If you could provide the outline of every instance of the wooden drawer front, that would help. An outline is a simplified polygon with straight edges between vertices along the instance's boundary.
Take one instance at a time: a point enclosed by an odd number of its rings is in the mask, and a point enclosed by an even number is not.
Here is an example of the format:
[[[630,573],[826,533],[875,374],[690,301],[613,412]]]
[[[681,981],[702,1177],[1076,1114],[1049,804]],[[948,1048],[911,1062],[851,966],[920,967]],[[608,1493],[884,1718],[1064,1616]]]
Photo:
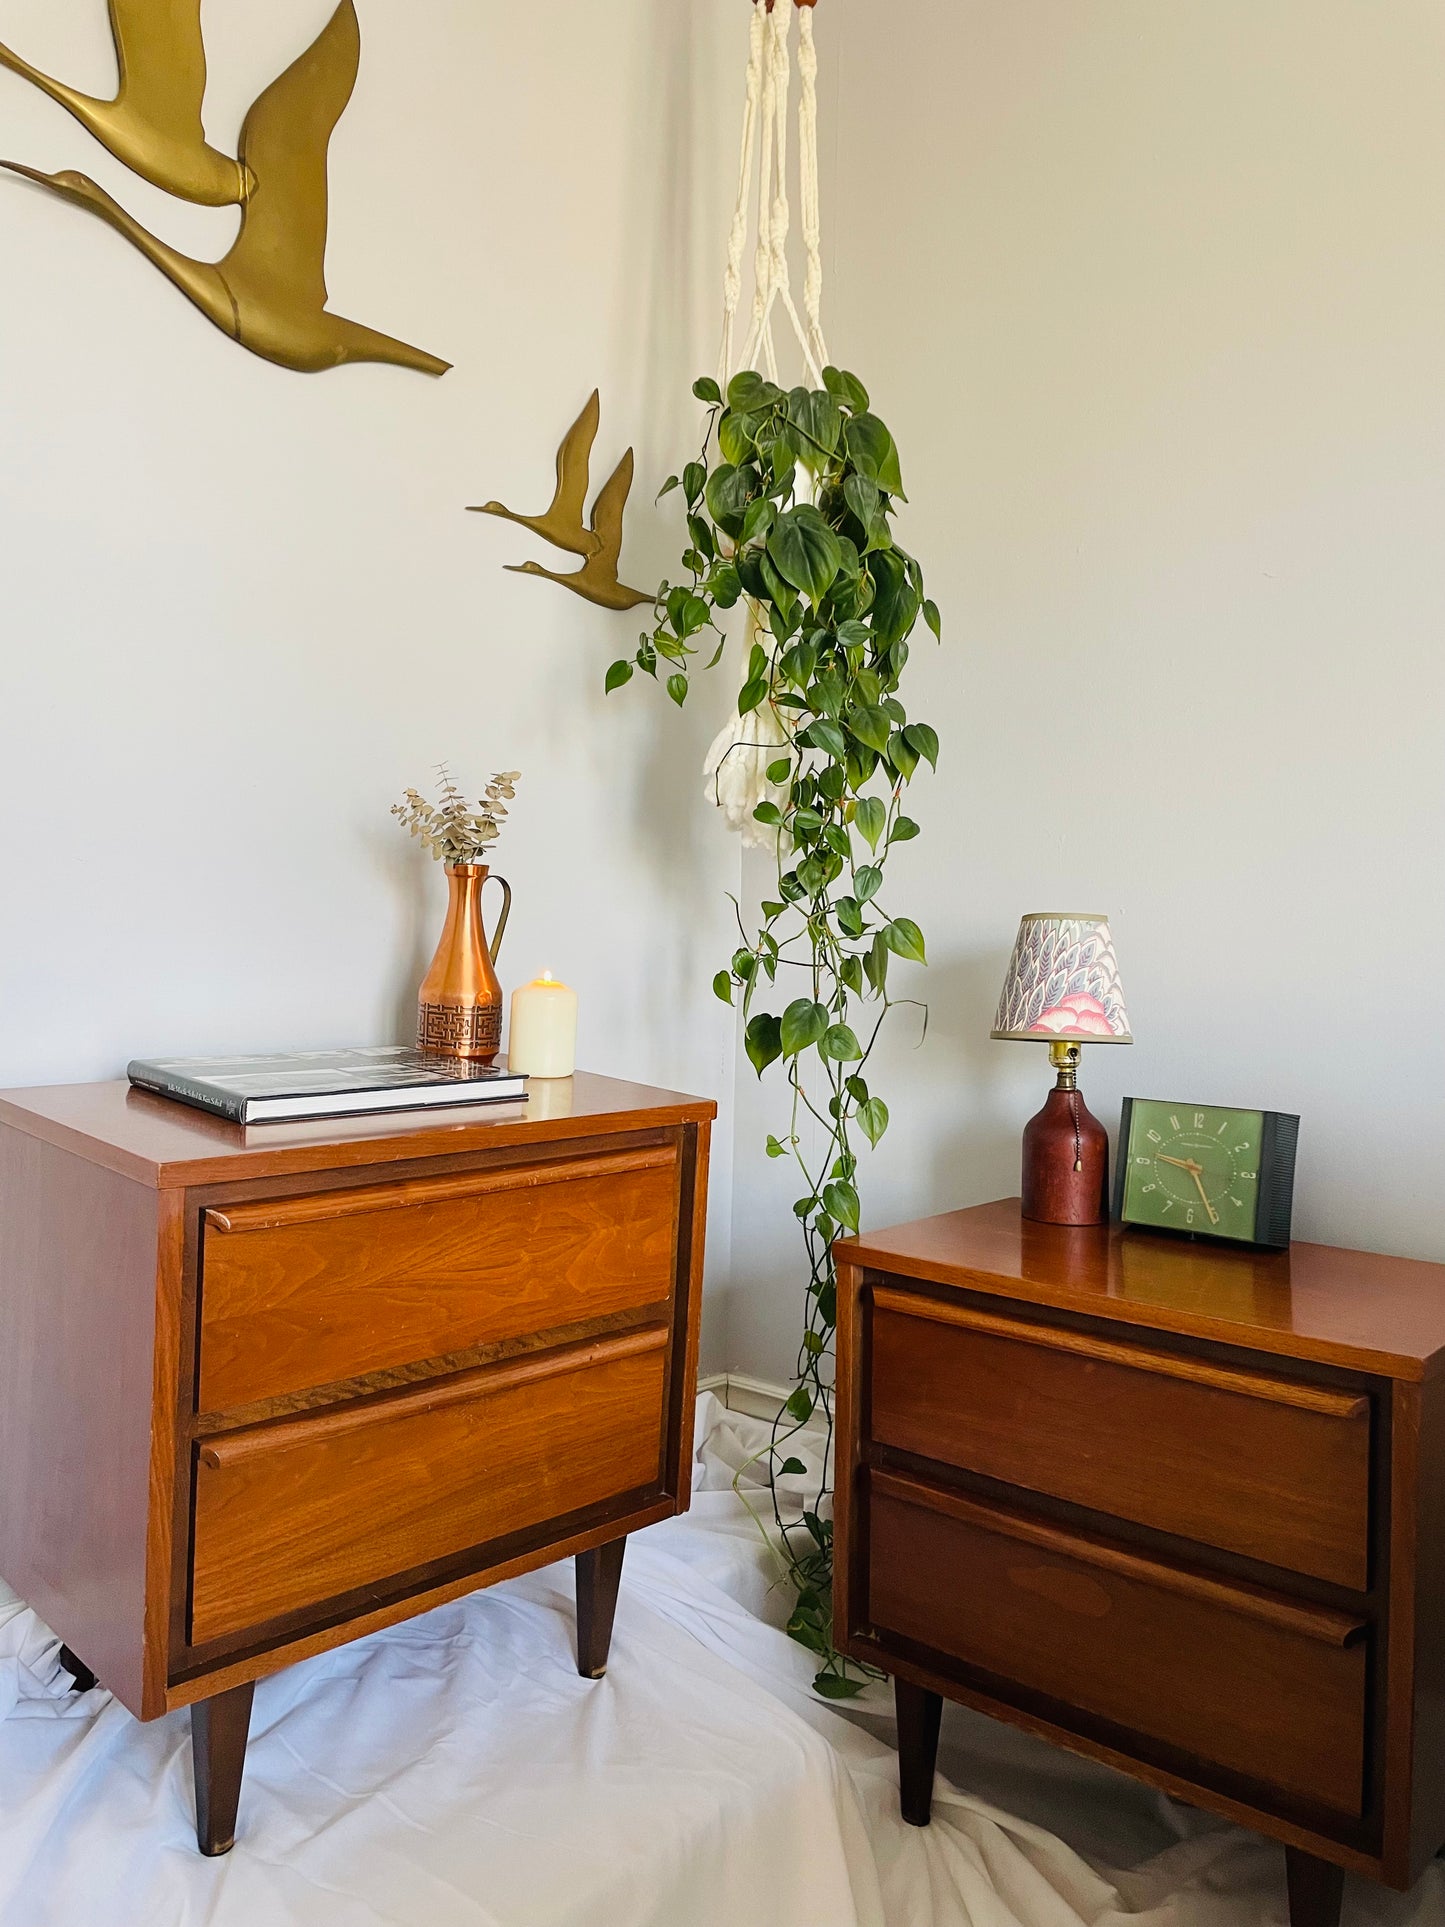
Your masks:
[[[191,1634],[198,1645],[364,1587],[660,1481],[667,1331],[655,1327],[513,1364],[486,1367],[422,1389],[284,1423],[249,1427],[214,1437],[197,1447]]]
[[[884,1444],[1359,1591],[1368,1584],[1369,1399],[1234,1369],[878,1287],[872,1329],[872,1434]]]
[[[672,1296],[679,1187],[676,1151],[669,1145],[646,1150],[212,1209],[204,1214],[199,1409],[213,1412],[666,1300]]]
[[[1156,1564],[1125,1550],[911,1480],[875,1472],[871,1482],[870,1623],[1203,1761],[1350,1817],[1362,1811],[1367,1649],[1361,1620]]]

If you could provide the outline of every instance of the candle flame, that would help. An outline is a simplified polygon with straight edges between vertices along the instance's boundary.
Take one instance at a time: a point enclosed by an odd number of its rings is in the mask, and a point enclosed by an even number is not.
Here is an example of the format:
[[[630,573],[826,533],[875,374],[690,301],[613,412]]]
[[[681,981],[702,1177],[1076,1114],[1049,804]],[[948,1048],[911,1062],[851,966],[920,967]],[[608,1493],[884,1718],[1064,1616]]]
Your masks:
[[[549,984],[555,981],[550,970],[544,970],[541,977],[540,981]]]

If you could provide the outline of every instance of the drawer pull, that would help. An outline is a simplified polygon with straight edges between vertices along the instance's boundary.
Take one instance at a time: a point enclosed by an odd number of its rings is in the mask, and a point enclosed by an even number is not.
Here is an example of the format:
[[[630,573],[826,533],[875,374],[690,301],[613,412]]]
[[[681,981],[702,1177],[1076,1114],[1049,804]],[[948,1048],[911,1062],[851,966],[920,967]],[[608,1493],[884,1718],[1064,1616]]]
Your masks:
[[[1165,1566],[1111,1544],[1080,1536],[1047,1522],[1003,1510],[954,1492],[890,1473],[875,1470],[871,1483],[880,1496],[953,1518],[972,1527],[1069,1558],[1074,1561],[1273,1625],[1283,1630],[1333,1647],[1346,1648],[1366,1630],[1367,1621],[1347,1613],[1288,1598],[1239,1582],[1224,1582],[1184,1568]]]
[[[259,1455],[271,1455],[293,1445],[307,1445],[424,1412],[430,1412],[584,1369],[664,1349],[670,1341],[670,1327],[656,1324],[613,1338],[579,1343],[528,1359],[480,1367],[413,1389],[330,1407],[297,1420],[264,1423],[213,1436],[198,1445],[200,1463],[212,1470],[226,1470]]]
[[[219,1233],[239,1233],[269,1230],[412,1206],[455,1201],[459,1199],[663,1167],[676,1162],[676,1149],[669,1144],[654,1148],[572,1160],[401,1182],[395,1184],[212,1207],[203,1214],[206,1226]]]
[[[1065,1328],[1046,1326],[877,1286],[873,1301],[881,1309],[1092,1359],[1178,1379],[1342,1420],[1358,1420],[1368,1414],[1369,1402],[1366,1396],[1218,1366],[1203,1360],[1134,1347]]]

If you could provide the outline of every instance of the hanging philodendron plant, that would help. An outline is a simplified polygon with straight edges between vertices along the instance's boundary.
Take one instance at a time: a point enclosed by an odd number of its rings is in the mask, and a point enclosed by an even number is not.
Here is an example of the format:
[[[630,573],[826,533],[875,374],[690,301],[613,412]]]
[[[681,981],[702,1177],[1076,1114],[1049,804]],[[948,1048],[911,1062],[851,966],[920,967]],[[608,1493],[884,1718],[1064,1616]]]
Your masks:
[[[776,881],[751,931],[739,911],[740,946],[714,980],[717,995],[744,1008],[746,1052],[759,1075],[780,1059],[791,1100],[767,1153],[794,1161],[801,1181],[795,1212],[807,1254],[807,1304],[795,1388],[774,1429],[768,1456],[780,1544],[798,1594],[789,1629],[821,1658],[816,1689],[835,1698],[859,1691],[861,1673],[833,1650],[830,1607],[831,1539],[826,1466],[801,1520],[786,1519],[776,1500],[778,1477],[806,1470],[788,1446],[795,1432],[821,1419],[830,1440],[835,1291],[832,1240],[859,1228],[858,1145],[876,1145],[889,1125],[888,1104],[870,1085],[869,1066],[892,997],[889,974],[895,960],[926,962],[921,928],[891,901],[887,870],[892,849],[920,833],[903,800],[921,763],[936,764],[939,742],[932,726],[910,716],[899,693],[919,617],[939,635],[938,609],[926,597],[921,564],[896,541],[892,522],[903,493],[898,450],[857,377],[828,366],[823,390],[783,389],[752,370],[734,376],[724,396],[709,377],[694,392],[710,406],[701,457],[663,487],[684,492],[687,522],[686,581],[661,588],[656,626],[606,674],[609,691],[643,670],[681,706],[705,648],[712,668],[723,651],[719,615],[745,600],[752,618],[737,714],[709,756],[710,786],[736,822],[775,850]]]
[[[896,1001],[890,979],[896,962],[925,963],[924,935],[888,890],[891,851],[919,833],[903,802],[920,764],[936,765],[939,741],[931,725],[910,717],[900,693],[918,620],[941,633],[919,562],[895,540],[894,515],[904,498],[898,449],[859,379],[829,364],[821,323],[822,261],[818,204],[816,58],[810,0],[752,6],[738,193],[728,239],[719,379],[701,378],[692,391],[708,408],[699,458],[665,483],[661,495],[680,489],[686,505],[685,579],[660,587],[653,626],[605,676],[609,692],[644,671],[683,705],[701,656],[713,668],[726,647],[720,619],[742,601],[750,614],[736,712],[707,758],[708,793],[747,841],[770,848],[776,876],[751,928],[738,904],[739,945],[713,987],[744,1011],[746,1051],[759,1076],[780,1062],[791,1095],[767,1154],[794,1162],[801,1191],[794,1208],[806,1254],[806,1304],[796,1383],[765,1447],[778,1549],[797,1594],[788,1629],[819,1658],[815,1689],[837,1699],[859,1691],[867,1671],[838,1655],[832,1642],[829,1450],[810,1479],[797,1434],[816,1425],[832,1443],[832,1363],[836,1308],[833,1239],[859,1230],[858,1150],[884,1136],[890,1113],[869,1072],[883,1022]],[[795,9],[799,20],[798,173],[807,264],[801,318],[790,293],[787,248],[789,37]],[[756,165],[753,321],[737,374],[732,349]],[[771,328],[775,311],[790,321],[812,385],[781,387]],[[780,1480],[803,1480],[811,1494],[800,1518],[778,1501]]]

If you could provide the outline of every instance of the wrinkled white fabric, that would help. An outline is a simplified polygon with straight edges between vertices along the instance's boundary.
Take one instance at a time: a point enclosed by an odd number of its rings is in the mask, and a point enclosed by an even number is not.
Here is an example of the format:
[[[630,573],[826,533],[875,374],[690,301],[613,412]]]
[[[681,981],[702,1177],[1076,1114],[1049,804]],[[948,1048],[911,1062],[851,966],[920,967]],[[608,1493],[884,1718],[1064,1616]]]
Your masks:
[[[52,1635],[0,1589],[0,1922],[5,1927],[561,1927],[1109,1927],[1261,1927],[1285,1919],[1280,1850],[990,1721],[948,1709],[933,1827],[920,1832],[900,1822],[887,1690],[844,1715],[810,1695],[811,1660],[778,1629],[784,1610],[759,1533],[730,1491],[731,1471],[759,1447],[762,1429],[706,1397],[699,1402],[697,1489],[692,1514],[636,1536],[629,1546],[608,1676],[595,1684],[575,1675],[570,1564],[501,1585],[263,1681],[257,1692],[238,1843],[230,1857],[208,1862],[195,1853],[187,1716],[141,1726],[102,1691],[67,1694]],[[1347,1926],[1445,1927],[1445,1888],[1437,1862],[1408,1899],[1350,1882]]]

